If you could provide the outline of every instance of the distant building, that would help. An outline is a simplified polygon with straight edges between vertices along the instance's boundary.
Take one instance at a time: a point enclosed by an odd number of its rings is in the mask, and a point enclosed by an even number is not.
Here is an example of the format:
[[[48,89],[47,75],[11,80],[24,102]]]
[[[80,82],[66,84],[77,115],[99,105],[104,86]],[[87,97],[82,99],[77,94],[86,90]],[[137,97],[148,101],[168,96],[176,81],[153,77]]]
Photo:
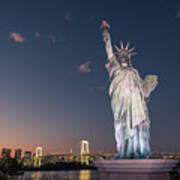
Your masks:
[[[24,158],[29,159],[32,157],[32,152],[30,151],[26,151],[24,154]]]
[[[31,151],[26,151],[24,154],[23,161],[23,165],[26,166],[32,166],[33,162],[32,153]]]
[[[11,149],[5,148],[2,149],[2,154],[1,154],[3,159],[6,158],[10,158],[11,156]]]
[[[73,154],[73,151],[71,147],[69,156],[68,161],[71,162],[75,162],[76,158]]]
[[[15,149],[15,159],[20,160],[21,160],[21,158],[22,150],[20,149]]]

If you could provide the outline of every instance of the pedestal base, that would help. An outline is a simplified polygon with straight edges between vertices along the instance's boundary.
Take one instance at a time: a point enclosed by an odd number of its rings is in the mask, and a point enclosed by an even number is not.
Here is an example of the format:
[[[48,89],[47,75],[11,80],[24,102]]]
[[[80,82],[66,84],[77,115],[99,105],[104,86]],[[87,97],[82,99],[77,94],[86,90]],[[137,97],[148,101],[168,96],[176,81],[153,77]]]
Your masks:
[[[100,172],[101,180],[170,180],[169,173],[174,166],[175,168],[177,161],[175,160],[161,159],[134,159],[130,160],[104,160],[96,161],[95,164],[98,169]]]

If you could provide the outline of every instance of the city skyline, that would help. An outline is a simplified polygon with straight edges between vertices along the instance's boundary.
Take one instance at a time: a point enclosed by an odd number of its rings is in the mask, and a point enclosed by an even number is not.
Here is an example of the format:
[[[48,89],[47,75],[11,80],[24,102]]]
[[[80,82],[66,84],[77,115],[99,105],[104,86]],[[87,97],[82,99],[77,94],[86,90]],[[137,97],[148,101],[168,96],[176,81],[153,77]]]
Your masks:
[[[180,4],[178,0],[173,1],[165,0],[136,3],[131,0],[118,2],[114,1],[109,2],[105,1],[100,2],[92,1],[61,1],[55,0],[45,2],[41,0],[37,2],[13,1],[8,0],[0,3],[0,14],[0,88],[0,148],[9,148],[13,150],[19,148],[32,151],[40,144],[48,153],[61,153],[68,152],[72,147],[74,152],[79,152],[80,140],[85,139],[90,141],[90,152],[116,152],[113,125],[113,119],[108,92],[108,74],[104,66],[107,59],[100,30],[102,20],[107,20],[111,27],[110,31],[112,38],[112,43],[119,45],[119,41],[130,42],[130,47],[136,47],[137,55],[132,59],[132,63],[139,71],[140,75],[144,78],[145,74],[158,74],[159,84],[149,103],[151,126],[151,142],[153,151],[172,152],[179,152],[180,146],[176,139],[180,136],[179,126],[180,106],[180,85],[178,81],[180,74],[179,68],[180,64],[179,44],[180,38]]]

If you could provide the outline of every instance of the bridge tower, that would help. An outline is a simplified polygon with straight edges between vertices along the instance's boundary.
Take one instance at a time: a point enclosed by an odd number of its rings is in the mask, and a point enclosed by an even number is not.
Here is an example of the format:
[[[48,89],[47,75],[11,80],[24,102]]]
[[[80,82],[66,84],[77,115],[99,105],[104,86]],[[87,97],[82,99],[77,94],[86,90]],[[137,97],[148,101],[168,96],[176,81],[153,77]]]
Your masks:
[[[35,151],[34,164],[35,167],[40,167],[41,165],[43,153],[43,148],[41,146],[37,146],[39,147],[36,147]]]
[[[82,140],[81,143],[80,147],[81,146],[80,156],[81,164],[84,164],[89,165],[90,154],[89,149],[89,142],[86,140]]]

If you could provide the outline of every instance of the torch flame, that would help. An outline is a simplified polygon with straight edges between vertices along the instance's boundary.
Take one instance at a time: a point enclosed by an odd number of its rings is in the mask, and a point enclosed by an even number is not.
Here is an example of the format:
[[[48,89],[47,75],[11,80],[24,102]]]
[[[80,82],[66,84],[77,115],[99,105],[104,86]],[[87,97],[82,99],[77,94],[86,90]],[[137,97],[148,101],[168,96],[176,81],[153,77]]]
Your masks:
[[[102,23],[104,25],[108,24],[106,20],[103,20]]]

